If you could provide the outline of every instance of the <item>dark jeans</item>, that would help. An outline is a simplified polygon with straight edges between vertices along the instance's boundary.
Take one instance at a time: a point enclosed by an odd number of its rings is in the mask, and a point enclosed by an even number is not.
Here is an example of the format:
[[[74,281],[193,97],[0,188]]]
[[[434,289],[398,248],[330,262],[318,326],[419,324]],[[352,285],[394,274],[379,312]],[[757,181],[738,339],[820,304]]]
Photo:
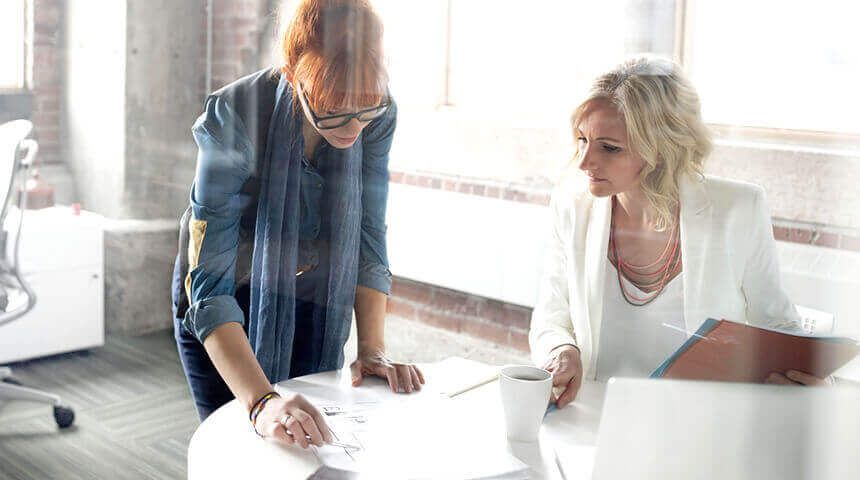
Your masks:
[[[174,332],[179,354],[201,423],[218,408],[233,399],[234,396],[215,368],[202,344],[182,326],[182,319],[174,318]],[[296,326],[290,372],[290,378],[315,373],[319,361],[315,356],[321,350],[322,336],[324,329],[324,314],[321,322],[317,324],[314,319],[314,303],[302,299],[311,299],[315,283],[319,280],[320,268],[302,275],[296,283]],[[235,296],[240,306],[246,314],[244,328],[246,337],[248,325],[247,314],[250,301],[250,289],[247,285],[237,288]]]

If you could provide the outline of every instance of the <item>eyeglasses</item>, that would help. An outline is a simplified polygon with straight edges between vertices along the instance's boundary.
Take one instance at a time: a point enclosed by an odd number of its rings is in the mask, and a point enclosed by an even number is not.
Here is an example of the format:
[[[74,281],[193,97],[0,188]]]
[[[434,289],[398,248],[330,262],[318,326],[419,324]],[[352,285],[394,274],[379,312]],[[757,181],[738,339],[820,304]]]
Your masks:
[[[316,127],[321,130],[334,129],[345,125],[355,118],[362,122],[368,122],[380,117],[386,112],[390,105],[390,95],[386,90],[386,98],[380,105],[367,109],[351,113],[320,117],[310,107],[304,92],[300,84],[297,85],[299,99],[302,105],[309,113]]]

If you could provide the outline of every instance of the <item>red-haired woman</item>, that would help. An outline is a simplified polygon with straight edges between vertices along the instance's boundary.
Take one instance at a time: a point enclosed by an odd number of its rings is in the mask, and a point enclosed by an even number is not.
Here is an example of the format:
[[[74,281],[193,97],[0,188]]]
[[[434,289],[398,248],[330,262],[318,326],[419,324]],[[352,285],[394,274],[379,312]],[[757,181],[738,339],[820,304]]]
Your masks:
[[[354,310],[358,336],[358,356],[351,366],[354,387],[367,375],[383,376],[395,392],[413,392],[425,381],[416,366],[393,363],[385,355],[383,335],[385,308],[391,282],[387,259],[384,222],[387,196],[388,155],[395,126],[396,108],[387,91],[387,75],[382,62],[382,24],[367,0],[304,0],[297,6],[282,41],[284,68],[253,73],[210,95],[192,131],[199,150],[189,208],[181,220],[180,247],[173,280],[176,337],[181,359],[201,420],[235,396],[244,405],[258,434],[307,447],[311,443],[319,445],[331,436],[320,413],[300,395],[282,398],[272,391],[272,384],[293,377],[340,368]]]

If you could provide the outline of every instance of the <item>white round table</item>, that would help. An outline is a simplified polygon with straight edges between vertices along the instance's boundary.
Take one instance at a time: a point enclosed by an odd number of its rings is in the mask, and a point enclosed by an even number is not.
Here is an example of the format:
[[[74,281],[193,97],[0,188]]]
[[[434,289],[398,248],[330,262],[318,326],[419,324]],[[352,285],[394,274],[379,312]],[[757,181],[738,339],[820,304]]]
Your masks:
[[[566,478],[589,478],[594,459],[595,446],[606,384],[585,382],[575,402],[563,409],[550,412],[545,418],[539,441],[530,443],[508,441],[504,434],[504,420],[497,381],[489,384],[443,401],[468,415],[457,420],[451,429],[468,428],[473,436],[494,444],[506,444],[507,451],[531,468],[533,478],[560,479],[553,450],[564,451]],[[255,434],[241,405],[234,399],[210,415],[195,431],[188,448],[188,479],[193,480],[208,480],[246,478],[276,478],[305,479],[322,465],[311,451],[260,438]],[[410,394],[393,394],[381,379],[366,377],[359,388],[351,387],[349,369],[315,374],[298,379],[303,386],[318,386],[337,391],[337,401],[347,403],[352,401],[360,402],[367,394],[398,401],[417,416],[433,415],[423,409],[441,395],[439,388],[434,387],[434,380],[441,385],[460,373],[462,369],[440,368],[443,363],[420,365],[428,383],[421,392]],[[409,431],[398,437],[407,441],[422,432]],[[283,382],[275,386],[279,393],[289,393]],[[432,422],[445,422],[447,418],[433,418]]]

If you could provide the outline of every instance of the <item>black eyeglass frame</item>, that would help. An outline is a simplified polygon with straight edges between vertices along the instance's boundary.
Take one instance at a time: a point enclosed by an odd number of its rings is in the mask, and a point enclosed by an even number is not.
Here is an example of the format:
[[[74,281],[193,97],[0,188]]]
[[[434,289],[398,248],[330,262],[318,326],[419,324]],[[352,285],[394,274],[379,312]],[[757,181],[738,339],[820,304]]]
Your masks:
[[[367,109],[361,110],[357,112],[329,116],[323,117],[319,117],[309,105],[303,88],[298,83],[297,87],[298,91],[298,95],[300,102],[310,115],[314,123],[315,127],[321,130],[329,130],[339,128],[345,125],[354,118],[362,122],[372,121],[382,116],[390,106],[390,92],[386,86],[386,100],[380,105]],[[334,119],[343,118],[342,122],[334,126],[321,126],[322,121]],[[362,114],[377,111],[379,112],[371,118],[366,120],[359,118]]]

